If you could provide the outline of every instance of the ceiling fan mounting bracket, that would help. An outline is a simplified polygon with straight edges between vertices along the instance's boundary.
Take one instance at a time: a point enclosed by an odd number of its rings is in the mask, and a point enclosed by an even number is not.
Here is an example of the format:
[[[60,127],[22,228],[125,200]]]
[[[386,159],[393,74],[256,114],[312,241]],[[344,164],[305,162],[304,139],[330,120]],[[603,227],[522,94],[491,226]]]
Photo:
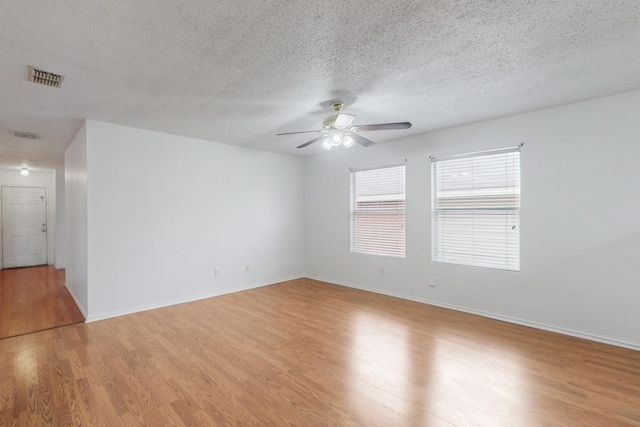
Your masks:
[[[344,103],[340,101],[335,102],[331,103],[331,106],[336,113],[339,113],[343,107]]]

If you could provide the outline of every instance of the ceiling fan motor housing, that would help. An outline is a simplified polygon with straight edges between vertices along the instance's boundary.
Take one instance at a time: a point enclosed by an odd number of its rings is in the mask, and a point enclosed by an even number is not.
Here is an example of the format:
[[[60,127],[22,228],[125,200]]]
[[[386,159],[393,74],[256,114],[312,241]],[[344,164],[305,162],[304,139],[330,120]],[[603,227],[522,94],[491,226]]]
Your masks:
[[[335,128],[335,123],[338,116],[344,104],[340,101],[339,101],[331,103],[332,110],[333,109],[336,113],[336,114],[332,116],[328,117],[323,120],[323,128],[326,130],[330,130]]]
[[[330,116],[324,119],[323,122],[323,128],[326,130],[331,130],[334,126],[336,119],[337,116],[333,115],[335,116]]]

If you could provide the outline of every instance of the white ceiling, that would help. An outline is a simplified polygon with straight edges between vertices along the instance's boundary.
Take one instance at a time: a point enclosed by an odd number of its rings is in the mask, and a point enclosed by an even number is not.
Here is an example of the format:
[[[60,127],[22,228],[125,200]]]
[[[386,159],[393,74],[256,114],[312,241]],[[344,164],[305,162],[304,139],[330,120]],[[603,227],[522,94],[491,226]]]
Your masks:
[[[379,1],[194,0],[182,2],[171,0],[19,0],[0,3],[0,167],[17,167],[25,163],[36,170],[63,166],[65,149],[85,118],[300,156],[321,152],[319,144],[295,150],[314,135],[274,136],[279,132],[321,129],[322,119],[330,114],[329,101],[345,100],[344,112],[357,115],[355,124],[412,121],[412,129],[362,134],[376,142],[640,88],[640,0],[539,0]],[[27,81],[27,64],[66,76],[61,89],[50,88]],[[10,134],[11,129],[41,134],[37,141],[18,139]]]

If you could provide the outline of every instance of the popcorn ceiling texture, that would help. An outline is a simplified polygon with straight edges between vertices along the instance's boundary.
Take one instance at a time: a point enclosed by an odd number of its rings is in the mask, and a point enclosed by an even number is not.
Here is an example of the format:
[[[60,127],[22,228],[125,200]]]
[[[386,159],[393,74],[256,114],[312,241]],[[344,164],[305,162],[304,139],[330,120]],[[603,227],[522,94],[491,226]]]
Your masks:
[[[320,147],[294,148],[309,139],[304,135],[275,137],[275,133],[320,129],[323,118],[331,114],[329,101],[344,100],[344,112],[357,115],[354,124],[412,121],[411,130],[366,133],[376,142],[640,88],[640,3],[636,0],[606,1],[587,0],[451,1],[260,1],[196,0],[185,2],[162,0],[45,1],[23,0],[0,4],[0,76],[0,155],[3,165],[16,165],[28,158],[33,166],[61,167],[64,150],[85,118],[294,155],[319,153]],[[66,76],[60,90],[27,82],[27,64]],[[39,133],[42,139],[26,144],[10,136],[10,129]]]

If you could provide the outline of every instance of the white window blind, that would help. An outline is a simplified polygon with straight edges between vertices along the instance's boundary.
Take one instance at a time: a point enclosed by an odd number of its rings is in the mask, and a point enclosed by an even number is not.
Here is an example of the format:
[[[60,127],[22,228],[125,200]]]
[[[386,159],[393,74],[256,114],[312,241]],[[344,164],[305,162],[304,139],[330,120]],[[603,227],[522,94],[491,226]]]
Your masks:
[[[395,165],[380,168],[364,170],[355,170],[351,172],[351,252],[401,257],[405,257],[405,165]]]
[[[486,151],[455,156],[432,158],[432,261],[439,262],[516,271],[520,269],[520,146],[506,149]]]

